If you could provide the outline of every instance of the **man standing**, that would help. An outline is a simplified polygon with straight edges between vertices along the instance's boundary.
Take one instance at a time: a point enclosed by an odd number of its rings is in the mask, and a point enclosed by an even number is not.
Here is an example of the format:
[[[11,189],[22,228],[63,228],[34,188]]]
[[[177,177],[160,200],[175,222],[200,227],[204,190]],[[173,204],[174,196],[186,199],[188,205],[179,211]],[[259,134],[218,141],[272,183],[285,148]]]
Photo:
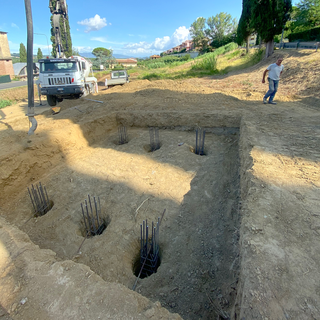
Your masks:
[[[267,103],[272,104],[277,104],[273,100],[277,91],[279,82],[280,80],[280,76],[284,68],[283,64],[282,66],[281,64],[283,60],[282,58],[279,58],[276,62],[268,66],[266,70],[264,71],[263,76],[262,83],[265,83],[265,77],[267,72],[269,72],[268,78],[269,84],[269,89],[265,96],[264,95],[263,102],[265,104]],[[269,98],[269,101],[266,100]]]

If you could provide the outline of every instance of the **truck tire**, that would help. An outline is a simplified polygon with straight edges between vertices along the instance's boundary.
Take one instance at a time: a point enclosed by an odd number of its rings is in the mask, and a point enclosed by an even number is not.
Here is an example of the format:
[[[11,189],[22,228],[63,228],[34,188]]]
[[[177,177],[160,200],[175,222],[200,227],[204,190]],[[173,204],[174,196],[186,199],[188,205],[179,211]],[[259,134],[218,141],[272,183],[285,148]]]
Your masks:
[[[52,95],[47,95],[47,101],[50,106],[56,106],[57,102],[56,96]]]

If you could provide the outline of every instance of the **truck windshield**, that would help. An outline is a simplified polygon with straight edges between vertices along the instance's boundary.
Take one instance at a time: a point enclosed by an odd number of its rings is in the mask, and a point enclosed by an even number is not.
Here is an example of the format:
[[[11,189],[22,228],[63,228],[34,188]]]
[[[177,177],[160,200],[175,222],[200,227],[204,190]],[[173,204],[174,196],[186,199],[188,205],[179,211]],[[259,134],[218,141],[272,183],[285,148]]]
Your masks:
[[[118,78],[125,77],[126,77],[126,73],[123,71],[120,71],[116,72],[112,72],[112,78],[116,78],[120,77]]]
[[[70,72],[74,72],[78,70],[76,62],[42,62],[40,65],[40,72],[43,73],[53,73]]]

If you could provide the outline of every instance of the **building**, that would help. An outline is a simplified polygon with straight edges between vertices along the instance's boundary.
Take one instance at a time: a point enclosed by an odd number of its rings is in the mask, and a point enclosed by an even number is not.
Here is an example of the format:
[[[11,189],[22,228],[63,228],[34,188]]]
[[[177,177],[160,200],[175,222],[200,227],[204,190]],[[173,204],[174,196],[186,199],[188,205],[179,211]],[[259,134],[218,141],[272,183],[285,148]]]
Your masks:
[[[15,76],[20,77],[27,76],[27,63],[15,63],[14,65],[13,63],[14,74]],[[38,74],[39,73],[39,69],[40,65],[39,63],[35,63],[36,65],[36,70],[34,70],[34,74]]]
[[[254,46],[256,45],[257,35],[256,33],[252,33],[249,37],[249,46]]]
[[[188,52],[194,49],[195,49],[194,44],[192,40],[186,40],[181,44],[177,46],[166,51],[165,52],[166,54],[170,54],[174,52],[179,52],[184,49],[186,49],[185,52]]]
[[[136,67],[137,65],[137,59],[131,58],[127,58],[129,59],[116,59],[116,61],[124,67]]]
[[[7,37],[7,32],[4,32],[0,31],[0,76],[3,75],[10,75],[10,77],[14,77],[14,72],[12,62],[12,60]]]
[[[151,57],[150,55],[150,59],[158,59],[162,57],[158,55],[152,55]]]
[[[190,50],[194,49],[193,41],[191,40],[188,40],[184,41],[181,45],[182,50],[184,47],[186,50],[187,51],[192,51]]]

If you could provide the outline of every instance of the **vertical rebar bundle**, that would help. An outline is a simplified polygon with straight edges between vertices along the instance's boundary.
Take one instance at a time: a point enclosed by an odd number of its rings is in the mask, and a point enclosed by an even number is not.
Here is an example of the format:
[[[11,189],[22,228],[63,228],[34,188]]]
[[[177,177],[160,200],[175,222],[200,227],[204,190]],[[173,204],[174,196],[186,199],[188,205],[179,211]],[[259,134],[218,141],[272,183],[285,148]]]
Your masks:
[[[36,185],[36,189],[32,183],[32,186],[30,190],[28,186],[28,190],[34,210],[35,217],[36,216],[41,216],[45,214],[50,210],[52,206],[47,194],[46,188],[41,185],[41,182],[39,182],[39,185]]]
[[[205,135],[205,130],[201,128],[197,128],[196,131],[196,141],[195,154],[202,155],[204,155],[204,151]]]
[[[147,277],[156,272],[160,262],[159,259],[159,236],[160,218],[158,218],[157,224],[152,223],[151,232],[151,236],[150,233],[149,228],[147,220],[142,222],[144,223],[140,225],[141,232],[140,247],[140,254],[141,278]]]
[[[119,143],[120,145],[128,143],[127,131],[125,126],[122,125],[118,127]]]
[[[85,201],[85,205],[81,204],[82,213],[87,236],[93,236],[102,234],[106,227],[105,222],[100,217],[101,212],[100,201],[99,197],[97,198],[98,202],[94,196],[93,199],[93,204],[90,197],[90,195],[88,195],[88,203],[86,199]]]
[[[150,151],[152,152],[157,150],[160,149],[159,131],[159,129],[157,128],[151,127],[149,128],[150,140]]]

